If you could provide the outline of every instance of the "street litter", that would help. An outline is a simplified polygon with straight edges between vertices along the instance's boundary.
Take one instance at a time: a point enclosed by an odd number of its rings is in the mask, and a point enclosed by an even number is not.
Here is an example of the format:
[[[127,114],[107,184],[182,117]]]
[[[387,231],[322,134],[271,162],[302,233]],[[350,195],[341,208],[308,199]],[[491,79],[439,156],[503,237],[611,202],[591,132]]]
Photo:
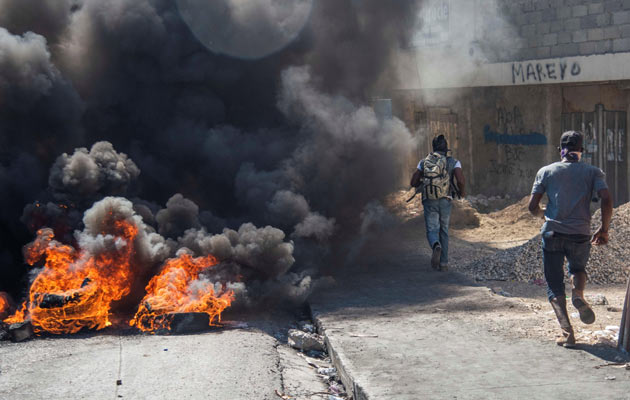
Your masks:
[[[285,395],[281,393],[276,389],[275,392],[276,395],[280,398],[284,400],[289,400],[293,399],[293,397],[288,395]]]
[[[610,362],[604,364],[598,365],[593,368],[598,369],[604,367],[623,368],[627,370],[630,370],[630,363],[620,362]]]
[[[328,377],[333,377],[337,375],[337,371],[336,368],[332,367],[328,367],[330,368],[318,368],[317,371],[318,374],[327,376]]]
[[[614,331],[618,332],[619,331],[619,327],[617,326],[606,326],[605,329],[607,331]]]
[[[307,362],[307,364],[314,368],[318,369],[322,367],[317,363],[318,359],[309,357],[310,356],[305,355],[302,353],[296,353],[300,356]]]
[[[353,333],[349,333],[349,336],[352,337],[358,337],[373,338],[377,338],[378,336],[379,335],[371,334],[367,334]]]
[[[307,321],[300,321],[298,325],[300,329],[306,332],[311,333],[315,333],[315,328],[313,324]]]
[[[331,392],[336,395],[345,395],[345,390],[343,386],[337,382],[332,382],[329,387],[330,392]]]
[[[606,297],[602,294],[586,294],[585,297],[588,302],[592,305],[608,305],[609,303]]]

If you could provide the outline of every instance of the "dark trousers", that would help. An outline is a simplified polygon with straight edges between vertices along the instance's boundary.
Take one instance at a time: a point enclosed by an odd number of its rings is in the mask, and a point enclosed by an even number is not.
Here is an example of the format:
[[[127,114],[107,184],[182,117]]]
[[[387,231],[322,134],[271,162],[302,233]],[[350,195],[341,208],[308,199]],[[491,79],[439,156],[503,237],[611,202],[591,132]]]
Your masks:
[[[544,234],[542,242],[544,271],[545,278],[547,282],[547,292],[549,299],[556,297],[565,297],[564,270],[564,265],[565,257],[568,261],[568,269],[570,275],[585,270],[590,254],[591,243],[589,237],[584,235],[560,235],[556,234],[551,237],[544,237],[548,234]]]

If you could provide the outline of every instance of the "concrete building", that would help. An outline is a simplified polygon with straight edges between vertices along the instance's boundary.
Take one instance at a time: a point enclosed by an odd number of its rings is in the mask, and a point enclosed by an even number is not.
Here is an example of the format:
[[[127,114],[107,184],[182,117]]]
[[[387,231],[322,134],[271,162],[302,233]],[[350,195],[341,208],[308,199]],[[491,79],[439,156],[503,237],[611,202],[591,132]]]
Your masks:
[[[404,78],[400,87],[392,93],[394,111],[420,139],[419,147],[409,163],[410,170],[429,150],[431,138],[443,132],[447,137],[454,155],[462,161],[471,193],[523,196],[529,193],[535,174],[540,167],[558,159],[557,147],[562,132],[571,128],[584,132],[586,139],[584,160],[603,169],[617,205],[628,201],[629,155],[626,133],[630,103],[630,0],[585,1],[581,0],[426,0],[418,19],[418,29],[410,50],[401,55],[399,68]]]

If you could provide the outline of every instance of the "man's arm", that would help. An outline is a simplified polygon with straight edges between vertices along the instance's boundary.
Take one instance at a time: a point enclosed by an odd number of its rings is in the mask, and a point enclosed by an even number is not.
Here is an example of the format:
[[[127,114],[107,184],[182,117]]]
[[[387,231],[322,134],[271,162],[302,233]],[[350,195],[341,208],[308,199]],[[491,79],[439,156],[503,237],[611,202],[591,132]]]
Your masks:
[[[462,170],[462,168],[456,168],[452,171],[457,181],[457,187],[461,198],[463,198],[466,196],[465,187],[465,179]]]
[[[540,202],[543,196],[543,193],[533,193],[530,198],[529,204],[528,205],[528,209],[531,214],[537,217],[544,218],[544,211],[540,206]]]
[[[423,174],[419,169],[416,169],[411,179],[410,184],[413,187],[418,187],[420,184]]]
[[[608,231],[610,226],[610,222],[612,217],[613,205],[612,199],[610,193],[608,189],[602,189],[597,192],[601,200],[601,226],[593,236],[592,243],[596,245],[602,245],[608,243]]]

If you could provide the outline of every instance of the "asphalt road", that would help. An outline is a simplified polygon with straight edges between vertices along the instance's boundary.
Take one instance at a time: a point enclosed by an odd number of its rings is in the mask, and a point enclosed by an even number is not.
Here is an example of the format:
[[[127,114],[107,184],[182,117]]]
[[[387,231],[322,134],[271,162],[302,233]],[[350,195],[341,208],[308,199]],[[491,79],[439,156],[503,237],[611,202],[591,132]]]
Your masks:
[[[64,337],[44,337],[21,343],[0,342],[0,399],[135,399],[278,399],[276,392],[312,393],[327,390],[315,373],[294,351],[285,345],[282,336],[288,321],[264,321],[264,328],[250,324],[248,328],[219,330],[198,334],[163,336],[142,334],[124,335],[102,332]]]

